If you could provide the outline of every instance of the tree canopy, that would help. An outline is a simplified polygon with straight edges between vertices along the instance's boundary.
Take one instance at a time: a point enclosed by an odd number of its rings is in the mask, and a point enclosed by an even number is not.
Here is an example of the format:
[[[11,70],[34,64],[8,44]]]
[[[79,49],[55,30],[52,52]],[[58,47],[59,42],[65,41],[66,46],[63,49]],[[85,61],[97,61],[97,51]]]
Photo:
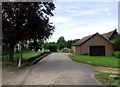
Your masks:
[[[63,36],[59,37],[59,39],[57,41],[58,49],[61,50],[65,47],[65,44],[66,42]]]
[[[2,2],[2,34],[3,44],[8,45],[9,45],[9,50],[13,51],[14,47],[15,43],[16,44],[20,41],[24,40],[28,40],[32,39],[35,43],[38,39],[39,41],[43,41],[50,37],[51,36],[55,28],[52,23],[49,22],[49,17],[53,16],[52,10],[53,11],[55,9],[55,5],[51,1],[49,2]]]
[[[120,34],[119,34],[113,38],[112,43],[113,41],[114,50],[116,51],[120,51]]]
[[[3,42],[5,43],[9,43],[9,44],[13,43],[14,44],[21,40],[26,39],[36,39],[43,40],[48,38],[52,33],[53,32],[55,27],[51,24],[49,22],[49,17],[52,16],[53,16],[52,9],[53,11],[55,7],[53,3],[51,2],[3,2],[2,5],[2,22],[3,38]]]

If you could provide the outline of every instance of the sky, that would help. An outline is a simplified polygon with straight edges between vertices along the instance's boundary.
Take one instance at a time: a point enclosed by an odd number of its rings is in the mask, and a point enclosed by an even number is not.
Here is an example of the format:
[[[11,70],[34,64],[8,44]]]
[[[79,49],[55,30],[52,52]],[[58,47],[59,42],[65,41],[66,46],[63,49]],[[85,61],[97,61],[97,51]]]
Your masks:
[[[55,1],[55,3],[56,9],[53,11],[54,17],[50,17],[50,21],[51,23],[52,21],[56,28],[53,34],[48,41],[51,42],[56,42],[60,36],[64,36],[65,40],[68,41],[66,40],[80,39],[86,36],[93,34],[97,32],[101,34],[104,33],[111,31],[115,29],[118,29],[118,2],[82,2],[76,1],[78,2],[72,2],[68,1],[64,2]]]

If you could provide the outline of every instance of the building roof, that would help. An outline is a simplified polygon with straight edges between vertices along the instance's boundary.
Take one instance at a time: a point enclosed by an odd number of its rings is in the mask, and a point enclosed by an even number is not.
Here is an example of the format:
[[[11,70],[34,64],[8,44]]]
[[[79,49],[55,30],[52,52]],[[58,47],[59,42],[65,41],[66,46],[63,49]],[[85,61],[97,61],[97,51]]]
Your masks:
[[[115,30],[111,31],[107,33],[102,34],[102,36],[109,40],[110,40],[110,39],[114,32],[117,32],[116,28]]]
[[[111,35],[112,36],[114,32],[117,32],[116,29],[107,33],[105,33],[101,35],[98,33],[97,33],[84,37],[72,45],[75,46],[79,46],[83,44],[87,41],[93,37],[97,34],[99,35],[103,38],[111,43],[110,40]]]
[[[72,45],[75,46],[80,46],[81,45],[90,39],[97,34],[99,33],[97,33],[84,37]]]

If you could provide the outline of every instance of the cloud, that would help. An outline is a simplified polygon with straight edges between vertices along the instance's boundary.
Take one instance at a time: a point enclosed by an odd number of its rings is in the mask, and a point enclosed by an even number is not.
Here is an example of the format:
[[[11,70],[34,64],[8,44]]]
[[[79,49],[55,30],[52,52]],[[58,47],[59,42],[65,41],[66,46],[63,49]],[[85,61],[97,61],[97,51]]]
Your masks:
[[[57,41],[60,36],[64,36],[66,40],[75,39],[79,39],[85,36],[96,33],[97,32],[101,34],[104,33],[108,32],[115,29],[116,27],[118,30],[117,15],[117,3],[63,3],[57,3],[58,7],[56,13],[55,12],[55,17],[51,17],[50,20],[50,21],[54,23],[56,27],[55,32],[54,31],[53,35],[49,41]]]
[[[56,42],[60,36],[64,36],[66,40],[76,39],[80,39],[86,36],[93,34],[97,32],[101,34],[114,30],[115,28],[119,29],[117,27],[118,25],[114,23],[116,22],[110,22],[106,21],[108,22],[102,22],[104,23],[90,25],[82,26],[78,26],[74,28],[68,30],[64,30],[61,32],[60,33],[58,29],[58,32],[57,29],[55,35],[54,33],[51,40],[48,41],[55,41]]]
[[[105,12],[109,12],[110,10],[107,8],[104,9]]]
[[[67,23],[72,19],[65,17],[59,16],[57,17],[50,17],[50,22],[59,23]]]
[[[57,0],[57,2],[118,2],[120,0]]]
[[[113,22],[103,22],[105,23],[97,24],[90,25],[77,27],[73,29],[72,29],[65,33],[65,32],[63,33],[67,36],[68,35],[75,36],[75,38],[78,37],[82,38],[83,37],[88,35],[93,34],[97,32],[103,34],[101,33],[105,33],[115,29],[116,27],[117,29],[117,24],[116,24]],[[74,38],[73,36],[72,38]]]
[[[68,9],[64,11],[72,13],[78,13],[80,11],[72,9]]]

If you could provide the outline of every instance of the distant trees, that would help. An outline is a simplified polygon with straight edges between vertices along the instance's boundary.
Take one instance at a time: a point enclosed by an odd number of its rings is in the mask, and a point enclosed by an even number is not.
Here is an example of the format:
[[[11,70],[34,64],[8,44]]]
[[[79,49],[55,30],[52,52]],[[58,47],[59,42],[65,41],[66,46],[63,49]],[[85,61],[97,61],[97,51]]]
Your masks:
[[[63,36],[60,37],[59,37],[56,43],[54,42],[45,43],[43,44],[43,48],[48,49],[52,52],[56,52],[58,49],[60,51],[64,49],[64,48],[67,49],[71,49],[72,44],[73,44],[80,39],[68,40],[67,42]],[[53,50],[52,51],[52,49],[53,49]]]
[[[70,40],[66,41],[66,45],[64,45],[68,48],[71,48],[72,45],[80,39],[73,39],[75,40]]]
[[[73,44],[80,39],[68,40],[67,42],[63,36],[62,36],[58,38],[60,39],[57,40],[57,46],[59,50],[62,50],[63,48],[67,48],[71,49],[72,44]]]
[[[49,49],[50,52],[57,52],[57,44],[55,42],[51,42],[49,43],[45,43],[41,46],[45,49]]]
[[[55,28],[50,22],[49,24],[49,17],[52,16],[53,16],[52,10],[56,9],[55,8],[55,4],[54,6],[53,2],[3,2],[2,5],[2,36],[3,41],[2,41],[5,47],[11,52],[13,52],[14,49],[14,45],[18,43],[20,41],[24,39],[24,40],[28,40],[32,39],[34,44],[35,42],[36,44],[37,40],[41,41],[41,42],[47,39],[53,32]],[[13,55],[13,53],[10,55],[9,56],[11,61],[12,61]]]

